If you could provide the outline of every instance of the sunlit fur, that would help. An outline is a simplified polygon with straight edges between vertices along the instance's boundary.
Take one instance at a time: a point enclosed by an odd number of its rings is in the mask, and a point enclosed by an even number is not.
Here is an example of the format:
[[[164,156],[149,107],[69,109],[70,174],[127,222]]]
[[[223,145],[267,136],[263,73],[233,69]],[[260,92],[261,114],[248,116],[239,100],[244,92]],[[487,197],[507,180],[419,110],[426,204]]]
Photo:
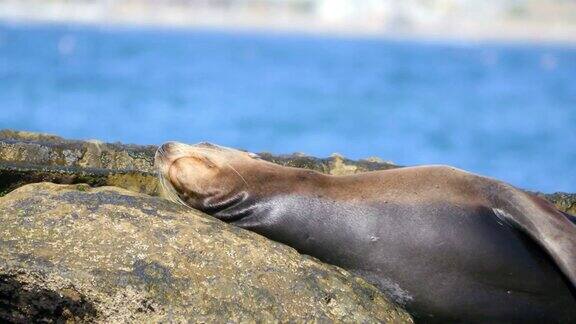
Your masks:
[[[245,179],[222,155],[222,151],[231,150],[231,149],[209,144],[218,148],[217,149],[198,145],[193,146],[181,143],[173,142],[171,147],[169,157],[162,145],[158,147],[155,156],[155,165],[161,190],[161,195],[165,198],[173,202],[189,207],[181,197],[169,178],[169,173],[172,162],[183,157],[191,157],[195,156],[208,158],[220,168],[227,167],[231,169],[242,181],[246,186],[250,186]],[[257,154],[242,152],[253,158],[258,158]],[[188,188],[194,191],[199,192],[201,188]]]
[[[160,192],[161,196],[175,203],[180,204],[184,206],[189,207],[181,198],[171,182],[167,176],[167,174],[169,167],[166,162],[166,153],[161,145],[159,146],[156,152],[155,157],[155,166],[157,170],[158,181],[160,186],[161,191]]]
[[[409,167],[344,176],[327,175],[255,160],[249,153],[208,144],[191,145],[172,143],[160,148],[155,156],[164,195],[172,201],[198,209],[224,221],[293,247],[303,253],[354,272],[378,287],[394,301],[402,305],[418,319],[427,322],[575,322],[576,308],[572,291],[576,284],[576,227],[569,219],[544,200],[498,181],[445,166]]]

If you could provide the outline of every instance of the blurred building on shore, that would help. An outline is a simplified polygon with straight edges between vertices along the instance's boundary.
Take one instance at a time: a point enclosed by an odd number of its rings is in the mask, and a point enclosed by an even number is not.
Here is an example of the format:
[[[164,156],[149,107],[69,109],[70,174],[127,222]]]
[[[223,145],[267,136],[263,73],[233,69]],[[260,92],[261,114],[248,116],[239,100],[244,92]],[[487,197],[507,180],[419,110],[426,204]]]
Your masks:
[[[431,37],[446,38],[511,39],[569,41],[576,40],[576,0],[0,0],[0,20],[70,22],[89,23],[211,27],[221,28],[278,30],[321,33],[339,33],[346,34]]]

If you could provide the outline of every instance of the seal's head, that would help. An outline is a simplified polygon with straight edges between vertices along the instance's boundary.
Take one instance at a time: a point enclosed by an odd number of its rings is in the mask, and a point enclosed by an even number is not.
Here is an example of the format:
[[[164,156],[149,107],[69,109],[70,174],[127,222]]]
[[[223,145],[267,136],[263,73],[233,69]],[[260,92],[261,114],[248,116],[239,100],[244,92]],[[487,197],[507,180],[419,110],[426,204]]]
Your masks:
[[[191,145],[175,142],[167,142],[159,147],[155,156],[155,165],[157,169],[160,183],[166,198],[179,203],[205,211],[215,209],[215,204],[236,199],[245,194],[248,187],[248,183],[243,175],[250,169],[258,158],[255,154],[215,145],[208,143],[202,143]]]

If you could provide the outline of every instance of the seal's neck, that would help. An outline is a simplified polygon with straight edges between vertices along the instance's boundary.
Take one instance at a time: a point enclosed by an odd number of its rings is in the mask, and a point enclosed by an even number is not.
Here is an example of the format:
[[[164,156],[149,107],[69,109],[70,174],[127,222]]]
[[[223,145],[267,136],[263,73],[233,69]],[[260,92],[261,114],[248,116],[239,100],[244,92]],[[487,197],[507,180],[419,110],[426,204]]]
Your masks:
[[[259,194],[266,196],[280,195],[280,196],[297,194],[302,195],[319,193],[329,187],[329,184],[334,181],[334,177],[326,174],[311,170],[291,167],[282,166],[270,163],[264,172],[259,171],[257,175],[260,188],[255,188]],[[266,179],[265,183],[262,179]]]
[[[257,170],[253,176],[247,172],[243,174],[246,181],[246,186],[241,189],[238,189],[225,196],[220,195],[207,198],[202,202],[201,210],[217,218],[226,222],[233,222],[249,217],[263,208],[270,208],[266,203],[280,196],[291,196],[296,193],[302,196],[312,196],[320,194],[326,186],[329,176],[313,171],[302,169],[280,166],[272,163],[268,163]]]
[[[246,191],[239,191],[228,197],[213,197],[205,199],[202,205],[202,211],[226,222],[231,222],[240,219],[249,215],[252,209],[250,204],[246,204],[249,198],[249,193]]]

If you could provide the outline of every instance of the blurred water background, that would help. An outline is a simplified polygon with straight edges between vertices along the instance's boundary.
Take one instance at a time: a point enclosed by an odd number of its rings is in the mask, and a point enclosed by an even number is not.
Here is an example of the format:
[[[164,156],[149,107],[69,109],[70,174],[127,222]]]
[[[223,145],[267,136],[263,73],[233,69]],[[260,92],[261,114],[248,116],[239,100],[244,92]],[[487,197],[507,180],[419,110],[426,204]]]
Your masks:
[[[143,144],[159,144],[167,140],[190,142],[207,141],[257,152],[289,153],[299,152],[322,157],[337,152],[354,159],[375,156],[403,165],[448,164],[504,180],[523,188],[548,192],[557,191],[576,192],[576,47],[570,43],[553,43],[433,39],[423,38],[312,35],[279,31],[244,31],[93,24],[2,22],[0,26],[0,127],[52,133],[71,138]]]

